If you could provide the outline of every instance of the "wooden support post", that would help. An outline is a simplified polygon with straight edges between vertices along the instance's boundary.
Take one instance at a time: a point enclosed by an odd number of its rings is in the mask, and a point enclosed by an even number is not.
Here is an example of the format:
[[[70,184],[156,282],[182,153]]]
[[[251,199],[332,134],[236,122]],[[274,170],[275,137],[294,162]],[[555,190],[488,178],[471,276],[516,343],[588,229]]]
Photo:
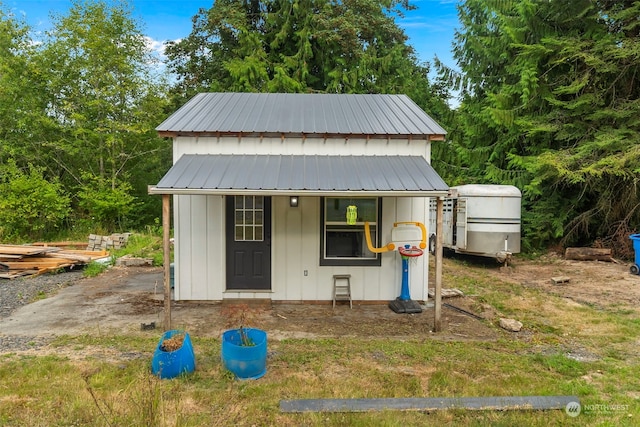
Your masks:
[[[442,297],[441,293],[442,289],[442,274],[443,252],[443,207],[444,201],[442,197],[437,197],[436,222],[436,237],[435,270],[434,310],[434,332],[440,332],[442,328],[441,323],[441,317]]]
[[[165,331],[171,330],[171,295],[170,272],[170,265],[171,261],[170,250],[170,195],[166,194],[162,194],[162,212],[163,234],[163,255],[164,277],[164,317],[163,326]]]

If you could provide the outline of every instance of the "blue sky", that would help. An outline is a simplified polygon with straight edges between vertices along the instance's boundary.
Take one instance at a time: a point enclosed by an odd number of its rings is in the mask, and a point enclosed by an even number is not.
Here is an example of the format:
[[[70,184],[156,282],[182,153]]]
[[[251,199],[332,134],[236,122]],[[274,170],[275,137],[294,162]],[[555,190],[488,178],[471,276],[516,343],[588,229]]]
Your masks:
[[[451,44],[455,30],[458,25],[456,5],[462,0],[410,0],[419,9],[407,13],[404,19],[397,21],[409,37],[409,43],[417,50],[419,61],[431,61],[436,54],[446,65],[455,66],[451,54]],[[133,8],[133,15],[142,25],[143,32],[151,39],[154,46],[160,48],[163,41],[179,39],[188,35],[191,30],[191,17],[196,14],[199,8],[210,8],[214,0],[128,0]],[[71,0],[0,0],[5,9],[22,18],[38,33],[50,28],[50,14],[66,14],[71,4]]]

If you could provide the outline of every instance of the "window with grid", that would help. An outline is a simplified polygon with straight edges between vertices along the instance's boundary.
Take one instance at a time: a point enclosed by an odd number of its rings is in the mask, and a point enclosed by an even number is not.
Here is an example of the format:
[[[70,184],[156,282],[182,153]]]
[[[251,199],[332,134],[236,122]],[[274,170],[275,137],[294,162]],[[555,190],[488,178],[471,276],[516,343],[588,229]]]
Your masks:
[[[235,241],[264,241],[264,196],[236,196],[235,199],[234,213]]]

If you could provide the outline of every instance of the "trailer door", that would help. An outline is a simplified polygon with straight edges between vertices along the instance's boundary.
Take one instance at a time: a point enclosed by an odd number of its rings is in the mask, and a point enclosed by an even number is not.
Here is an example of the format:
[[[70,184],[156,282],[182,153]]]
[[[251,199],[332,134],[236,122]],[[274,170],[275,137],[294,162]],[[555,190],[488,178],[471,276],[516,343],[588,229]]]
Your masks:
[[[467,245],[467,202],[467,198],[457,198],[457,205],[455,214],[456,216],[455,230],[456,236],[456,240],[455,245],[457,249],[466,249]]]

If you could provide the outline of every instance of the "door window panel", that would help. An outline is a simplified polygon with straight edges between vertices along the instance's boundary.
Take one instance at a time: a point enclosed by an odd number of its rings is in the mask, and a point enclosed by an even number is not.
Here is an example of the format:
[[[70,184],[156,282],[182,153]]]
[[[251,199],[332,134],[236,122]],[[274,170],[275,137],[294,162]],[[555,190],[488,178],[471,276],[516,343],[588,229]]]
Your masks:
[[[264,196],[236,196],[235,199],[234,213],[235,241],[264,241],[263,233],[264,203]]]

